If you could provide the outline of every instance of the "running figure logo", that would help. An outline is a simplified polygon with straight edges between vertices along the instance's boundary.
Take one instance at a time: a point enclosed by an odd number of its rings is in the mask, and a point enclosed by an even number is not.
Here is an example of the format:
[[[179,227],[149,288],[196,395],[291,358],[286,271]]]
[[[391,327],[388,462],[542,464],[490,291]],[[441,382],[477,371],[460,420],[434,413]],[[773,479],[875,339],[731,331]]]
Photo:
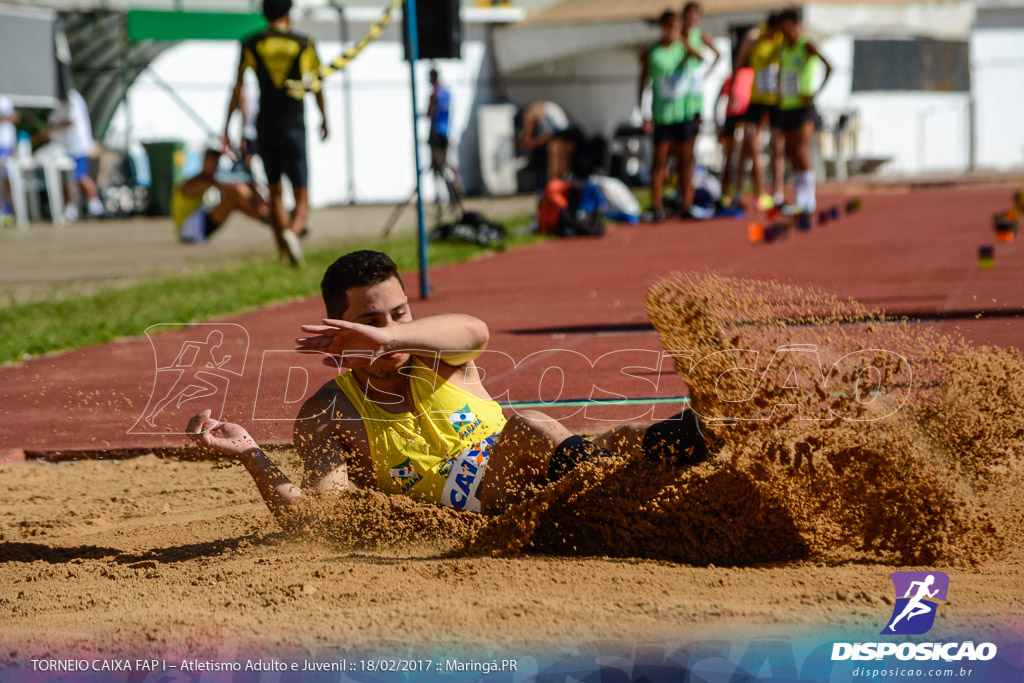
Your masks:
[[[146,333],[153,347],[156,365],[153,387],[147,406],[129,433],[156,432],[167,434],[181,434],[189,413],[197,403],[186,407],[187,403],[201,399],[204,405],[211,405],[213,398],[220,394],[220,410],[212,411],[215,418],[223,412],[231,376],[242,376],[249,343],[248,333],[241,326],[230,323],[199,323],[186,326],[190,333],[183,343],[179,335],[168,334],[168,325],[155,325],[147,329]]]
[[[924,572],[894,571],[890,576],[896,592],[896,598],[892,614],[888,624],[881,634],[919,635],[925,633],[933,626],[937,610],[937,601],[946,601],[950,578],[945,573],[938,571]]]

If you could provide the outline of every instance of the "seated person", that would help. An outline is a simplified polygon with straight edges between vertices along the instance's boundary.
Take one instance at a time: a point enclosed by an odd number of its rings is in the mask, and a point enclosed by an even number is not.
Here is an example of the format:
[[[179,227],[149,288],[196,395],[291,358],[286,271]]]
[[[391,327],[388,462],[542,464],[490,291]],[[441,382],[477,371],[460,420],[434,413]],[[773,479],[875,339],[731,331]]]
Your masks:
[[[250,473],[270,510],[281,520],[307,497],[306,491],[347,491],[350,479],[357,485],[461,510],[496,513],[524,496],[531,487],[560,479],[580,463],[621,453],[687,466],[709,457],[698,423],[689,409],[665,422],[641,426],[626,425],[589,441],[573,434],[554,419],[535,411],[522,411],[507,419],[481,383],[481,371],[474,362],[486,347],[490,335],[485,322],[467,315],[448,313],[415,320],[395,264],[385,253],[361,250],[343,256],[328,268],[321,285],[328,317],[322,324],[302,326],[306,336],[298,338],[298,350],[330,354],[323,363],[349,370],[323,385],[302,407],[294,424],[294,443],[306,473],[301,488],[284,475],[241,426],[213,419],[208,409],[192,418],[186,430],[195,443],[214,456],[238,459]]]
[[[522,129],[517,139],[517,151],[528,152],[545,147],[547,159],[547,173],[545,181],[564,176],[568,172],[574,147],[574,140],[578,132],[563,109],[554,102],[540,101],[528,105],[521,110]]]
[[[202,244],[221,227],[230,214],[237,209],[257,220],[268,224],[269,214],[267,202],[254,188],[244,183],[230,183],[218,182],[215,178],[221,154],[219,150],[211,148],[205,151],[202,172],[173,189],[171,212],[180,241],[191,244]],[[203,197],[209,188],[217,188],[221,199],[217,206],[209,210],[203,207]]]

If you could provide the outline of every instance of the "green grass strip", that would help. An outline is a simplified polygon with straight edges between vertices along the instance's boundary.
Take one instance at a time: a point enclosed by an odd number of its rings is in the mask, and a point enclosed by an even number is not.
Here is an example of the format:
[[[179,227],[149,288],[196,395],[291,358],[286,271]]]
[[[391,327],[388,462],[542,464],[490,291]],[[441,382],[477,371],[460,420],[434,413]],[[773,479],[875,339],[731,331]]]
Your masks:
[[[345,242],[308,249],[305,255],[308,267],[301,269],[291,268],[271,258],[250,257],[241,259],[226,267],[204,270],[190,275],[157,279],[90,295],[19,303],[0,308],[0,363],[22,361],[32,356],[107,342],[118,338],[141,335],[146,328],[156,323],[205,321],[236,314],[277,303],[298,300],[318,294],[323,272],[339,255],[358,249],[386,250],[402,272],[415,271],[418,263],[416,238],[410,237],[385,241]],[[474,244],[430,243],[431,266],[465,261],[485,251]],[[509,230],[508,249],[539,241],[542,237]],[[418,288],[415,283],[406,283],[415,292]],[[508,222],[522,227],[522,220]]]

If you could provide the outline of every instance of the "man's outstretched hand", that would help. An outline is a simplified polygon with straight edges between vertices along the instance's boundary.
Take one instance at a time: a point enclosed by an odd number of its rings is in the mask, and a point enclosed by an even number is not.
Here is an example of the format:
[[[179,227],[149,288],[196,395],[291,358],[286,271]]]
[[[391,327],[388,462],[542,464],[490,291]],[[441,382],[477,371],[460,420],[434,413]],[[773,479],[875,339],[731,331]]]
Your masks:
[[[208,409],[192,417],[185,431],[192,441],[198,445],[204,452],[214,455],[225,457],[236,457],[244,455],[259,447],[245,429],[237,424],[219,421],[211,418],[211,410]]]
[[[298,351],[326,353],[341,358],[342,367],[351,368],[368,365],[379,356],[392,352],[393,335],[383,328],[340,320],[324,319],[322,325],[302,325],[302,331],[316,336],[301,337],[296,339]],[[324,358],[323,363],[332,367],[337,367],[337,358]]]

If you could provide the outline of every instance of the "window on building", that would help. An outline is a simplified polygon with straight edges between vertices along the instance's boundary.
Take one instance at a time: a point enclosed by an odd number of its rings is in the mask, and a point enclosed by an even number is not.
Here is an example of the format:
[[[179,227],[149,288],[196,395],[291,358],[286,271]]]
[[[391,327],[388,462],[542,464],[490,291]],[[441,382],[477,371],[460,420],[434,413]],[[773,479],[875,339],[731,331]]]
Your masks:
[[[968,41],[945,41],[929,39],[913,39],[909,40],[854,40],[852,91],[905,91],[968,92],[970,88],[969,55]]]

